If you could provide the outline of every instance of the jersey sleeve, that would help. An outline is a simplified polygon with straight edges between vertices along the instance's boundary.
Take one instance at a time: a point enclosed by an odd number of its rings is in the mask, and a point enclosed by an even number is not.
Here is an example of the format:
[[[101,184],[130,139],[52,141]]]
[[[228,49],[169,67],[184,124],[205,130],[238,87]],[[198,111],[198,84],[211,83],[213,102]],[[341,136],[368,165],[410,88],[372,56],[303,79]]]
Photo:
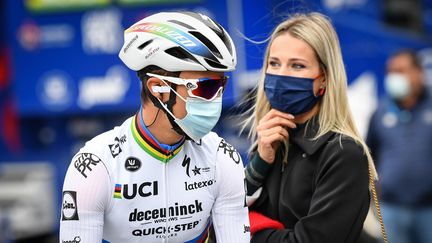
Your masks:
[[[78,153],[72,160],[65,177],[63,188],[62,209],[60,223],[60,242],[79,242],[98,243],[102,242],[104,218],[104,212],[107,207],[109,199],[109,188],[110,182],[109,175],[104,163],[97,155],[90,153]]]
[[[216,157],[216,181],[217,189],[215,202],[212,211],[212,218],[216,236],[217,242],[250,242],[250,228],[248,214],[248,209],[246,203],[245,178],[242,160],[239,154],[234,147],[222,140],[219,146]]]

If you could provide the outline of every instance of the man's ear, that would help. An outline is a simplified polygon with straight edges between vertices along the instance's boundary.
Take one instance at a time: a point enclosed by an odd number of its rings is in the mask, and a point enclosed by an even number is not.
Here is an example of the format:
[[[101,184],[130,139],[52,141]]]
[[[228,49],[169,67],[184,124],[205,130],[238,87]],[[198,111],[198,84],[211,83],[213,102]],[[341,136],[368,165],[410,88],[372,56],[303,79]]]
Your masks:
[[[162,99],[162,94],[160,93],[165,93],[165,88],[161,88],[164,87],[169,87],[164,84],[161,80],[155,77],[150,77],[147,81],[146,86],[147,84],[147,88],[152,95],[159,99]]]

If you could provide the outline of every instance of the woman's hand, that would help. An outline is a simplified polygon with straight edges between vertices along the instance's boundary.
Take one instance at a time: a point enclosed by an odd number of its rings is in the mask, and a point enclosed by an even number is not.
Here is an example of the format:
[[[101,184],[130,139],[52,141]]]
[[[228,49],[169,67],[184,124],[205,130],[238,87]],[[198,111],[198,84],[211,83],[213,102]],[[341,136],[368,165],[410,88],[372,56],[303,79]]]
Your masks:
[[[293,123],[294,116],[290,114],[284,113],[274,109],[271,109],[259,122],[257,127],[258,143],[258,152],[261,158],[268,163],[271,164],[274,162],[276,151],[279,146],[281,141],[286,141],[289,137],[287,128],[296,128],[294,121]]]

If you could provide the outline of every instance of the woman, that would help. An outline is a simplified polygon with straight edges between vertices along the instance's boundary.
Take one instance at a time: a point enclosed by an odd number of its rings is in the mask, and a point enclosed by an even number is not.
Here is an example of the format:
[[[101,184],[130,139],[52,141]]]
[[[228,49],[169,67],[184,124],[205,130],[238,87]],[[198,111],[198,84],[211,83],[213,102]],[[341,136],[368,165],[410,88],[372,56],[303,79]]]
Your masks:
[[[252,242],[296,242],[343,243],[356,242],[359,236],[369,208],[369,186],[373,187],[373,181],[376,174],[373,162],[366,146],[355,126],[347,101],[347,80],[338,39],[336,33],[329,20],[319,13],[298,14],[280,24],[271,35],[264,62],[263,74],[258,86],[253,113],[246,122],[246,126],[251,126],[252,148],[252,159],[246,169],[246,173],[250,210]]]

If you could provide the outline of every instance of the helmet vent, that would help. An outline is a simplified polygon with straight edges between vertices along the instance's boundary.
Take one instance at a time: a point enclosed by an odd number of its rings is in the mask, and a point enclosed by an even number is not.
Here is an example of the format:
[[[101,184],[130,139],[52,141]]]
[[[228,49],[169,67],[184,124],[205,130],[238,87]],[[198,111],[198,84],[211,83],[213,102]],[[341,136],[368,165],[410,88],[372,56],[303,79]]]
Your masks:
[[[214,44],[206,37],[199,32],[193,31],[189,31],[190,35],[191,34],[199,40],[217,57],[222,59],[222,56]]]
[[[189,53],[180,47],[173,47],[166,50],[165,51],[166,53],[170,55],[183,60],[192,62],[199,63],[195,57],[194,57]]]
[[[205,61],[211,66],[215,68],[222,69],[227,69],[227,67],[226,66],[211,60],[207,58],[204,58]]]
[[[193,27],[189,25],[184,23],[177,20],[168,20],[168,22],[174,23],[176,24],[184,27],[191,30],[195,30],[194,29]]]
[[[231,42],[228,37],[227,34],[220,25],[216,23],[222,30],[221,32],[216,32],[217,34],[221,39],[224,43],[231,55],[233,54],[233,50],[231,44]]]
[[[138,47],[139,50],[142,50],[143,49],[151,43],[153,42],[153,39],[152,39],[150,40],[149,40],[145,42],[139,46]]]

